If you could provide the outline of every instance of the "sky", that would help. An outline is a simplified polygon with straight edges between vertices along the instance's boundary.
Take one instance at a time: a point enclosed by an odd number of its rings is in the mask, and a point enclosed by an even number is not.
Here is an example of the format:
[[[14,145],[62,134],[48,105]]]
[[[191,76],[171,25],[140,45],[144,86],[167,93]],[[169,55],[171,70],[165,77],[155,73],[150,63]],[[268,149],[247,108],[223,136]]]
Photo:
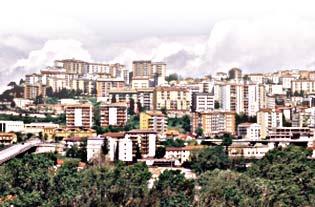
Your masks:
[[[29,0],[25,1],[11,0],[1,1],[0,14],[0,91],[4,90],[9,81],[18,81],[28,73],[38,72],[43,68],[53,64],[54,59],[72,58],[105,63],[124,63],[131,71],[131,62],[135,60],[150,59],[154,61],[163,61],[167,63],[169,72],[176,72],[184,76],[196,77],[209,74],[213,74],[218,71],[227,71],[233,67],[239,67],[245,72],[264,72],[282,69],[315,69],[315,5],[312,1],[268,0],[261,1],[253,0],[161,0],[157,1],[147,0],[75,0]]]

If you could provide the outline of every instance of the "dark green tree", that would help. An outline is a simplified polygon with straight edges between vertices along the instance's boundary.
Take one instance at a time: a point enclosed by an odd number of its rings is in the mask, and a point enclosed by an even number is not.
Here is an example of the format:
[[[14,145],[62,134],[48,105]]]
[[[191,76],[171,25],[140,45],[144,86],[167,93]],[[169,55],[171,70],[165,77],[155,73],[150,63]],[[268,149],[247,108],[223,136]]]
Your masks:
[[[215,147],[208,147],[199,151],[191,156],[191,167],[195,172],[200,173],[204,172],[208,170],[213,170],[217,168],[220,169],[226,169],[230,166],[230,161],[228,156],[225,152],[223,147],[221,146],[217,146]]]
[[[182,173],[178,170],[165,170],[159,177],[157,181],[154,184],[154,186],[150,193],[150,205],[153,206],[169,207],[182,206],[192,206],[194,195],[194,181],[186,179]]]

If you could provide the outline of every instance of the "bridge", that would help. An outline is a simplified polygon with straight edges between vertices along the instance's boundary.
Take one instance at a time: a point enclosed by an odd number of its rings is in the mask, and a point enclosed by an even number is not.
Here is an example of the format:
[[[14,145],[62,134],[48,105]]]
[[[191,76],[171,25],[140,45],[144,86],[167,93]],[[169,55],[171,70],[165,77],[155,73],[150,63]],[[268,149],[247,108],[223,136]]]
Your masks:
[[[37,139],[28,140],[28,141],[24,143],[19,143],[11,146],[1,151],[0,152],[0,165],[12,159],[17,156],[26,152],[32,148],[37,146],[37,145],[41,143],[42,142],[38,139]]]
[[[261,139],[257,140],[251,139],[233,139],[233,143],[239,144],[254,143],[261,143],[265,144],[272,143],[307,143],[313,141],[313,139],[311,138],[306,137],[302,137],[298,139],[279,138],[277,139]],[[222,143],[222,139],[197,139],[198,144],[200,144],[202,142],[206,142],[211,143],[216,145],[220,145]]]

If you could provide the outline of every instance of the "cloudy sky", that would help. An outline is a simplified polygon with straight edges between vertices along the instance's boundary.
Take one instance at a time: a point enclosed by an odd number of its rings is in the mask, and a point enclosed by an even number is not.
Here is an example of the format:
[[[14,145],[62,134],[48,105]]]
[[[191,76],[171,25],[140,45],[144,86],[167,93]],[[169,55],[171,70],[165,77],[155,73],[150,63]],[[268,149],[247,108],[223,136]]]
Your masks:
[[[315,6],[312,1],[268,0],[261,1],[251,0],[203,0],[123,0],[81,0],[37,0],[20,1],[16,0],[3,0],[0,7],[0,91],[4,89],[6,84],[11,80],[18,80],[27,73],[37,72],[42,68],[53,63],[54,59],[68,58],[72,57],[89,61],[106,62],[110,63],[119,62],[126,64],[129,68],[132,60],[139,59],[149,59],[167,62],[169,71],[175,71],[186,76],[195,76],[214,73],[219,70],[226,71],[232,67],[239,67],[246,72],[263,71],[290,68],[315,69]]]

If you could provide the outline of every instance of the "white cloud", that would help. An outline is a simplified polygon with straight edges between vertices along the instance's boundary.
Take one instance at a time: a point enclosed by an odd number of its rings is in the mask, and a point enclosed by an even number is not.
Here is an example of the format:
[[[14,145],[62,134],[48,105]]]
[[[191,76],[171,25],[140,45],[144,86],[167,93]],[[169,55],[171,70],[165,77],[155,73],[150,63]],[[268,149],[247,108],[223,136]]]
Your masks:
[[[84,42],[79,37],[79,41],[69,39],[53,40],[48,40],[41,49],[37,50],[32,49],[25,58],[20,58],[25,52],[25,48],[32,48],[30,42],[39,45],[44,40],[34,41],[33,36],[27,37],[16,35],[0,39],[0,46],[12,56],[16,55],[20,59],[13,64],[11,60],[5,63],[14,65],[8,69],[0,64],[2,71],[10,71],[0,78],[0,84],[7,84],[8,77],[12,77],[12,73],[21,78],[23,73],[36,72],[46,65],[52,64],[54,59],[70,58],[74,57],[79,59],[92,60],[90,53],[97,62],[120,62],[126,64],[131,69],[131,61],[139,59],[151,59],[155,61],[166,61],[170,71],[192,76],[196,76],[213,73],[219,70],[226,71],[233,67],[239,67],[246,72],[269,71],[285,68],[315,69],[315,17],[280,13],[276,15],[266,15],[247,18],[234,18],[217,22],[212,28],[209,36],[202,35],[172,36],[167,35],[161,36],[141,38],[137,40],[117,42],[104,42],[101,34],[96,31],[92,31],[84,34],[96,34]],[[79,30],[85,31],[84,27],[78,26]],[[82,41],[87,48],[82,48]]]
[[[216,24],[213,28],[210,34],[207,45],[207,51],[203,58],[204,62],[201,70],[206,66],[210,67],[214,70],[226,70],[232,67],[239,67],[248,72],[255,71],[270,71],[285,68],[296,68],[303,69],[309,67],[314,69],[315,55],[315,19],[311,19],[300,17],[296,17],[289,15],[273,15],[271,16],[265,16],[257,18],[236,20],[222,21]]]
[[[54,60],[68,58],[74,58],[83,60],[88,61],[92,61],[91,56],[87,50],[83,48],[82,44],[78,40],[67,39],[65,40],[49,40],[45,43],[41,49],[31,51],[26,58],[22,58],[17,60],[13,65],[9,67],[3,65],[1,73],[4,74],[0,77],[1,89],[4,90],[6,84],[10,81],[17,81],[25,75],[25,74],[30,73],[38,72],[45,67],[53,64]]]
[[[46,42],[42,48],[38,50],[34,50],[30,52],[27,58],[20,59],[15,63],[11,69],[15,71],[15,68],[22,68],[26,72],[36,72],[48,65],[53,65],[54,60],[61,59],[74,58],[87,61],[91,61],[91,57],[88,51],[82,47],[81,42],[74,40],[69,39],[67,40],[50,40]]]

